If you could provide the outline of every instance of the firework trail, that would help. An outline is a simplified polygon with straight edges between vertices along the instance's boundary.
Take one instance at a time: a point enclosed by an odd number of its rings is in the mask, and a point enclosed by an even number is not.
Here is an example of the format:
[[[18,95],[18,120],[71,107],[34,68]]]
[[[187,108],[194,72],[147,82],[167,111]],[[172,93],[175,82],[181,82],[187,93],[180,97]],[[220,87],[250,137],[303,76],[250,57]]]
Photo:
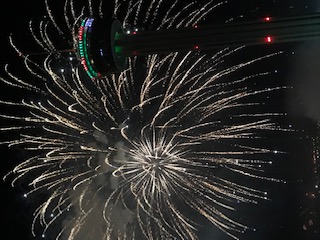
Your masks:
[[[224,61],[243,49],[226,49],[208,55],[192,52],[181,54],[154,55],[144,58],[134,57],[129,60],[128,68],[121,73],[92,81],[86,76],[74,56],[57,50],[75,48],[77,41],[77,30],[83,18],[89,15],[103,16],[103,2],[89,1],[82,9],[72,0],[67,0],[64,7],[65,27],[56,19],[50,8],[50,1],[46,1],[49,20],[40,22],[39,27],[30,22],[30,31],[35,41],[47,55],[28,55],[19,50],[11,38],[11,44],[23,59],[27,72],[23,77],[10,73],[10,68],[6,66],[7,78],[1,78],[2,82],[22,90],[28,97],[16,103],[12,101],[1,101],[17,114],[2,113],[1,116],[17,124],[1,128],[2,133],[8,132],[17,138],[2,143],[11,147],[20,146],[34,154],[15,168],[9,176],[14,175],[13,185],[19,180],[28,181],[29,192],[24,195],[40,194],[44,199],[34,213],[33,232],[37,236],[40,230],[44,237],[55,232],[58,239],[197,239],[198,219],[211,223],[231,237],[236,238],[249,227],[228,217],[228,213],[234,210],[234,202],[256,203],[260,199],[267,199],[266,192],[234,182],[235,177],[229,178],[231,173],[253,178],[276,180],[263,175],[263,166],[271,163],[261,157],[273,151],[253,144],[264,131],[280,130],[272,120],[278,114],[254,112],[258,105],[256,97],[279,88],[255,89],[248,87],[256,77],[263,77],[264,73],[243,77],[234,77],[245,67],[270,56],[266,56],[226,67]],[[112,14],[122,20],[125,28],[138,26],[147,29],[165,29],[191,26],[199,22],[221,4],[214,1],[208,1],[200,6],[197,2],[141,0],[115,0]],[[16,130],[21,134],[13,134]]]

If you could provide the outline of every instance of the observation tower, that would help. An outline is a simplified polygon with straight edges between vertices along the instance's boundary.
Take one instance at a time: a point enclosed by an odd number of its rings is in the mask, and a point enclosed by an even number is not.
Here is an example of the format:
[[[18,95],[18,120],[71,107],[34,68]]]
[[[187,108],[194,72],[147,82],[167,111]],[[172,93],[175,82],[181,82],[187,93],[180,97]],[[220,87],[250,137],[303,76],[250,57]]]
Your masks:
[[[78,42],[78,52],[81,63],[88,75],[93,80],[109,73],[114,73],[126,69],[127,58],[131,56],[143,56],[158,53],[181,52],[208,50],[216,50],[227,47],[235,47],[245,45],[257,45],[286,42],[301,41],[320,37],[320,14],[308,15],[295,17],[274,19],[267,17],[259,21],[202,26],[195,25],[191,27],[187,28],[153,31],[123,31],[121,22],[116,19],[100,19],[88,17],[83,20],[79,29]]]

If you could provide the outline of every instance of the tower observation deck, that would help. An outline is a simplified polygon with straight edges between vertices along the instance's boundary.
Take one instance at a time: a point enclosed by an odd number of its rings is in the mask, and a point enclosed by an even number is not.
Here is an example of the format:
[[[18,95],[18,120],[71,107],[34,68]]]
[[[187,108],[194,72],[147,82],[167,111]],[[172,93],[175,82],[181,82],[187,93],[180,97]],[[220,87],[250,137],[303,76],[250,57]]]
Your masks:
[[[144,56],[152,54],[209,50],[217,50],[227,47],[236,47],[244,45],[257,45],[286,42],[303,41],[320,37],[320,14],[309,15],[285,18],[274,19],[267,17],[260,21],[256,21],[239,23],[228,23],[220,25],[197,26],[197,25],[187,28],[174,29],[155,31],[132,31],[128,33],[123,30],[121,26],[121,22],[115,19],[111,19],[107,20],[103,19],[85,18],[82,22],[79,30],[78,43],[78,50],[81,63],[89,76],[93,79],[100,77],[109,73],[117,72],[125,69],[126,65],[126,59],[131,56]]]

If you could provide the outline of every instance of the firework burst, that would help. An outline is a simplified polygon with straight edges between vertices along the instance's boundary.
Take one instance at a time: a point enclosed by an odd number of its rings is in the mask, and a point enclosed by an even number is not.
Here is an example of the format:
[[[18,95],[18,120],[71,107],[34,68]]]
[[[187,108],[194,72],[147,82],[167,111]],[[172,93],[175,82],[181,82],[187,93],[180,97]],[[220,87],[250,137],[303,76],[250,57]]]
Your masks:
[[[263,77],[267,72],[229,80],[244,68],[272,55],[265,56],[225,67],[225,60],[244,48],[222,50],[213,54],[190,52],[183,54],[152,55],[145,58],[135,57],[129,59],[128,68],[123,72],[92,81],[87,77],[77,62],[74,55],[58,51],[61,47],[71,49],[77,45],[77,30],[85,15],[96,15],[103,17],[103,3],[90,2],[79,10],[72,0],[67,0],[64,9],[66,30],[57,23],[50,8],[50,4],[46,1],[49,20],[41,22],[37,32],[31,21],[30,33],[46,55],[26,55],[11,41],[12,45],[23,59],[28,75],[20,78],[5,67],[9,77],[0,79],[5,83],[32,94],[34,101],[24,99],[20,102],[4,101],[0,103],[19,110],[22,115],[0,114],[5,118],[16,121],[18,125],[0,128],[2,132],[20,132],[19,137],[3,142],[11,147],[18,146],[34,152],[33,156],[17,166],[9,175],[14,174],[13,184],[22,178],[29,183],[29,191],[24,196],[39,193],[46,197],[35,211],[33,229],[35,236],[41,228],[44,235],[58,231],[56,239],[197,239],[197,219],[202,218],[234,238],[249,227],[228,217],[228,212],[234,210],[233,202],[256,203],[258,199],[267,199],[266,193],[234,181],[221,171],[229,172],[253,178],[276,180],[265,176],[262,171],[264,164],[271,164],[261,156],[274,151],[254,145],[254,141],[265,131],[280,130],[272,120],[279,114],[255,112],[259,105],[256,96],[281,88],[256,89],[248,87],[257,77]],[[167,1],[115,0],[113,15],[122,20],[125,28],[139,26],[145,29],[162,29],[194,26],[221,4],[209,1],[199,7],[196,1],[188,4],[178,0],[168,5]]]

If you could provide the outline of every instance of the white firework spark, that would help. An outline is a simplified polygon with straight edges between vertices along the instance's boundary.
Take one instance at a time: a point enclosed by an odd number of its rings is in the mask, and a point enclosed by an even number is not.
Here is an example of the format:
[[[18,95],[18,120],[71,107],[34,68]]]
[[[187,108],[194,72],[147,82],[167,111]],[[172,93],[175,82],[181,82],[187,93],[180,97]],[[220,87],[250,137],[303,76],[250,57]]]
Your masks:
[[[128,68],[121,73],[98,79],[92,83],[71,56],[59,52],[61,39],[70,48],[76,45],[78,28],[82,19],[87,15],[103,16],[103,2],[90,2],[78,12],[73,0],[67,0],[64,9],[67,32],[58,24],[47,0],[46,4],[50,22],[41,22],[39,35],[30,22],[30,30],[35,41],[47,54],[45,58],[26,55],[18,49],[11,39],[12,45],[22,58],[30,76],[22,79],[11,73],[7,67],[8,78],[0,78],[5,83],[32,93],[39,102],[24,100],[18,103],[6,101],[0,103],[29,113],[25,115],[1,114],[4,118],[18,121],[20,125],[0,128],[4,132],[22,131],[18,138],[4,142],[11,147],[18,145],[35,152],[34,156],[21,163],[12,172],[16,175],[13,184],[22,178],[29,181],[30,191],[25,196],[35,192],[48,196],[35,211],[33,229],[35,235],[40,224],[44,236],[54,228],[60,229],[55,239],[198,239],[196,218],[201,217],[234,238],[249,227],[228,217],[228,212],[234,210],[233,202],[257,203],[257,199],[268,199],[265,192],[235,182],[217,171],[222,169],[253,178],[277,181],[262,174],[263,165],[271,163],[260,157],[274,151],[252,145],[263,131],[280,130],[272,119],[280,114],[253,112],[258,105],[256,96],[282,87],[253,90],[246,85],[268,73],[262,73],[240,78],[230,81],[230,76],[243,68],[272,55],[262,57],[226,67],[222,63],[234,53],[244,49],[225,49],[213,54],[189,52],[185,54],[152,55],[145,58],[134,57],[130,59]],[[199,8],[196,1],[186,4],[182,1],[130,0],[115,0],[113,15],[122,20],[124,27],[141,26],[147,29],[160,29],[186,27],[196,24],[221,4],[210,0]],[[53,27],[58,33],[59,37],[51,37]],[[66,65],[63,69],[57,68],[58,63]],[[251,109],[253,113],[241,112],[244,109]],[[233,116],[233,121],[225,116]],[[222,120],[228,118],[229,123]]]

